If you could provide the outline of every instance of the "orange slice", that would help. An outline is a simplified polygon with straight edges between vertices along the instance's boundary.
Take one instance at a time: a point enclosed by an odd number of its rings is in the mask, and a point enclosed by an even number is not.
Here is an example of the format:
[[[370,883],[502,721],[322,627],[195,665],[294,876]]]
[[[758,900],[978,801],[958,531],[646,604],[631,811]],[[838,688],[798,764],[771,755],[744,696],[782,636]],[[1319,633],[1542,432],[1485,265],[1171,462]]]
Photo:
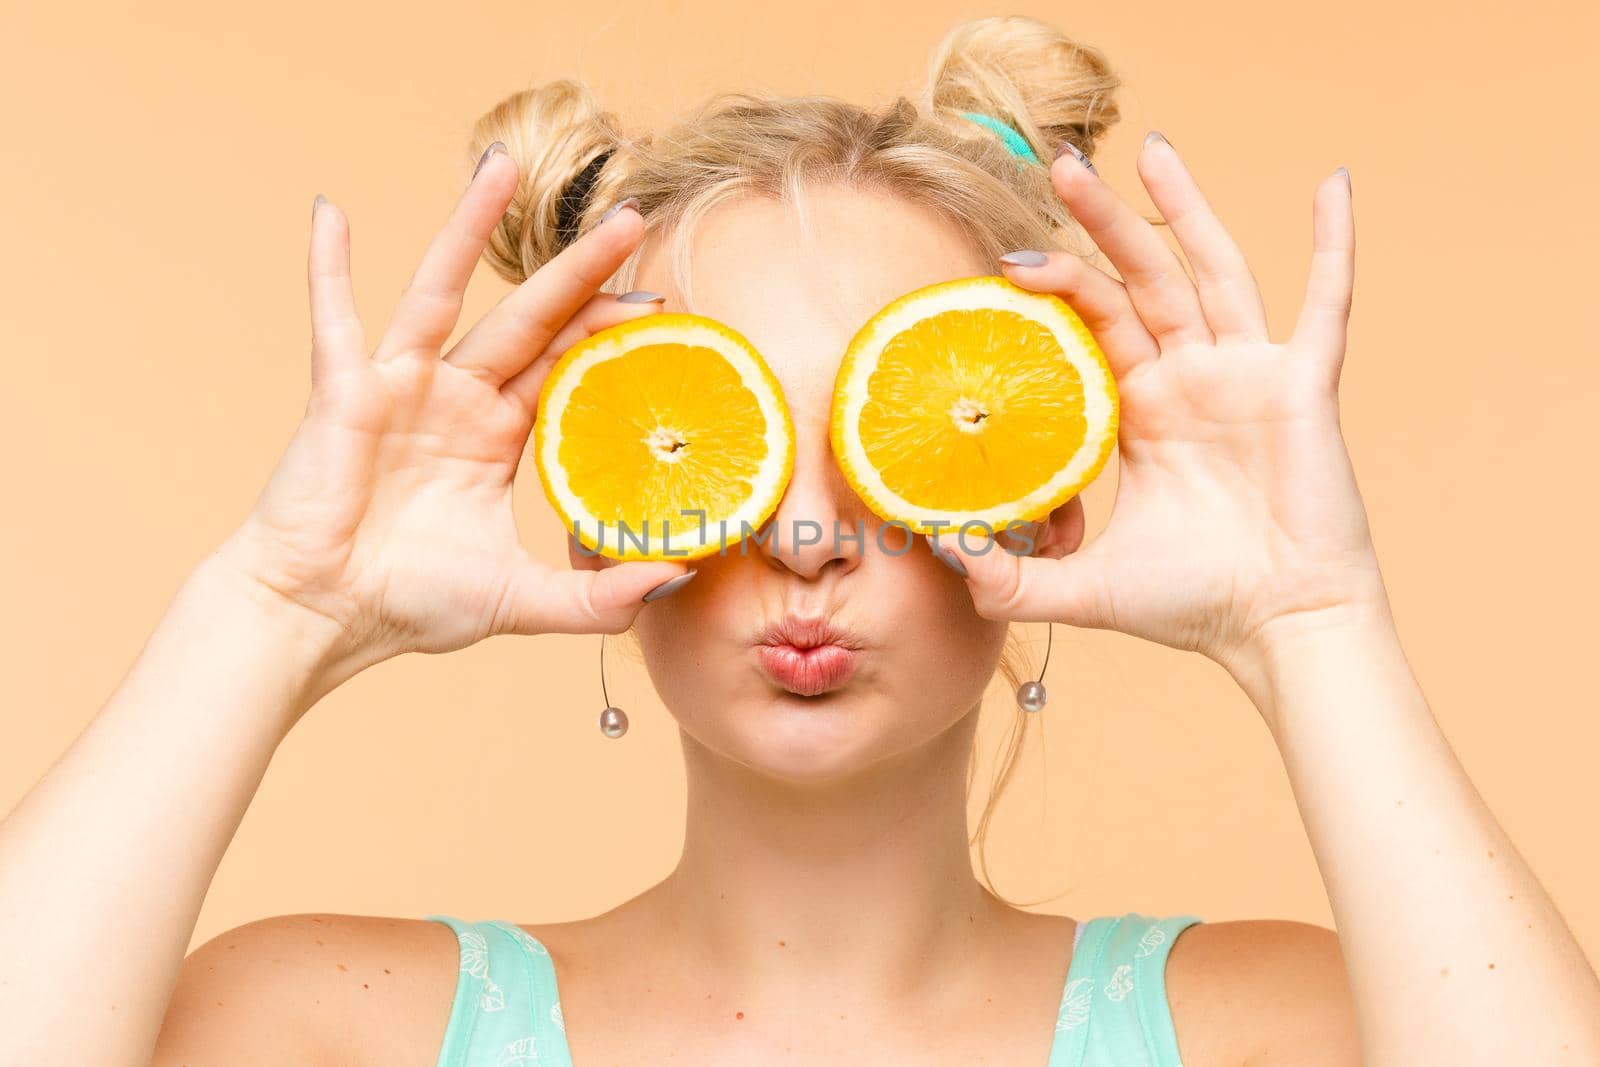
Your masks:
[[[850,486],[877,515],[921,533],[949,532],[972,521],[998,532],[1009,523],[1040,519],[1083,489],[1102,470],[1116,441],[1119,407],[1115,380],[1093,336],[1072,308],[1058,297],[1026,290],[1002,277],[983,276],[936,284],[912,292],[887,305],[854,336],[836,377],[830,432],[834,453]]]
[[[573,345],[557,360],[540,393],[534,430],[534,455],[545,494],[565,525],[584,547],[615,559],[692,559],[710,555],[758,529],[776,508],[793,470],[794,428],[778,382],[765,361],[743,336],[711,319],[686,313],[656,313],[605,329]]]

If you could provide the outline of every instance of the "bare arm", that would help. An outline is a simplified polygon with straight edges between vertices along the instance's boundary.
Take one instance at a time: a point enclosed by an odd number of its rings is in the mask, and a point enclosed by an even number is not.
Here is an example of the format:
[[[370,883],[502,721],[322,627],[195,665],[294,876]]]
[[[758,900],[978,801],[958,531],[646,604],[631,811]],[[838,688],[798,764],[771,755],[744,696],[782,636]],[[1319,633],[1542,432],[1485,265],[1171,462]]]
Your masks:
[[[1262,712],[1278,744],[1330,899],[1361,1024],[1362,1044],[1370,1064],[1491,1063],[1591,1064],[1600,1062],[1600,982],[1551,899],[1486,806],[1444,738],[1405,659],[1388,611],[1376,604],[1283,620],[1239,671],[1239,679]]]
[[[681,564],[637,561],[594,572],[554,571],[522,549],[511,511],[512,483],[550,361],[595,330],[658,310],[596,292],[638,244],[644,229],[638,213],[625,210],[581,237],[504,298],[456,344],[446,350],[474,266],[518,185],[516,165],[503,152],[486,160],[427,250],[378,345],[369,352],[354,307],[349,274],[349,234],[343,212],[321,200],[313,212],[309,275],[313,327],[311,396],[304,419],[245,523],[186,580],[116,694],[0,828],[0,1061],[37,1067],[147,1064],[206,890],[278,743],[306,708],[363,667],[406,651],[449,652],[496,634],[621,632],[641,609],[643,593],[684,571]],[[278,1062],[301,1059],[306,1047],[297,1028],[282,1027]],[[209,1049],[227,1044],[223,1034],[206,1038]]]
[[[330,621],[281,600],[213,554],[187,578],[121,684],[97,717],[0,827],[0,1063],[30,1064],[146,1063],[206,891],[278,744],[299,715],[360,665],[337,651],[338,633]]]
[[[976,607],[987,616],[1110,628],[1208,656],[1227,668],[1252,697],[1279,745],[1335,914],[1359,1031],[1350,1041],[1371,1065],[1600,1062],[1600,984],[1559,914],[1480,799],[1445,742],[1401,652],[1338,414],[1338,391],[1353,295],[1355,240],[1352,185],[1341,169],[1319,181],[1313,200],[1312,264],[1300,316],[1288,341],[1271,342],[1262,297],[1242,255],[1170,143],[1152,134],[1138,157],[1140,175],[1188,264],[1098,176],[1064,155],[1051,168],[1054,187],[1121,276],[1114,278],[1075,256],[1055,252],[1039,267],[1006,266],[1019,284],[1064,295],[1083,314],[1116,373],[1122,402],[1116,503],[1103,535],[1078,553],[1048,559],[982,551],[965,554]],[[1251,1067],[1326,1061],[1339,1052],[1288,1047],[1281,1032],[1301,1022],[1274,1016],[1256,1021]],[[1259,1002],[1272,1003],[1283,975],[1262,971]]]

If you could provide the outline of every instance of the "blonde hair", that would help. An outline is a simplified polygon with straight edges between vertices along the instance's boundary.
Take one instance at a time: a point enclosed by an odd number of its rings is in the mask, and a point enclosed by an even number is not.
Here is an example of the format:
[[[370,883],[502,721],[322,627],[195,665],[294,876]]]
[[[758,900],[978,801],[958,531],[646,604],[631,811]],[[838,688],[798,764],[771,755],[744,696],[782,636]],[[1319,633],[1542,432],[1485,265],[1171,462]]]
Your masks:
[[[509,96],[485,113],[474,126],[468,159],[475,161],[493,141],[502,141],[521,168],[522,180],[484,256],[499,275],[515,284],[526,279],[565,247],[559,220],[576,176],[609,151],[575,219],[577,233],[591,227],[608,206],[626,197],[637,197],[649,240],[663,243],[676,289],[692,307],[690,241],[699,219],[722,202],[755,196],[792,204],[804,223],[807,186],[832,183],[884,192],[925,207],[957,228],[986,262],[1014,249],[1062,248],[1083,255],[1093,250],[1050,185],[1046,165],[1021,164],[994,132],[962,115],[979,112],[1013,125],[1042,161],[1051,161],[1064,141],[1092,159],[1099,139],[1119,118],[1114,95],[1120,83],[1101,52],[1036,19],[1007,15],[957,24],[935,47],[922,92],[873,109],[825,96],[733,91],[716,94],[666,134],[630,134],[581,81],[559,79]],[[990,821],[1035,717],[1019,712],[974,835],[982,875],[991,887],[984,845]],[[1014,632],[1001,658],[999,672],[1014,688],[1033,672]],[[631,287],[638,264],[637,250],[614,276],[618,291]]]

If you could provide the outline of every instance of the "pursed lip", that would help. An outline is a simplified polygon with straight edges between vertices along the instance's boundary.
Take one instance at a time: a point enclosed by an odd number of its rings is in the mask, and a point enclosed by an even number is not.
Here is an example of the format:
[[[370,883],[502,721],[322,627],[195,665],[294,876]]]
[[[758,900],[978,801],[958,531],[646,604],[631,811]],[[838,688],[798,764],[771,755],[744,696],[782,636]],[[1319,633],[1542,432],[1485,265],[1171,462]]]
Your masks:
[[[858,665],[862,643],[854,634],[822,617],[801,617],[790,615],[763,630],[757,638],[756,655],[765,673],[779,686],[797,695],[814,696],[840,687],[848,681]]]

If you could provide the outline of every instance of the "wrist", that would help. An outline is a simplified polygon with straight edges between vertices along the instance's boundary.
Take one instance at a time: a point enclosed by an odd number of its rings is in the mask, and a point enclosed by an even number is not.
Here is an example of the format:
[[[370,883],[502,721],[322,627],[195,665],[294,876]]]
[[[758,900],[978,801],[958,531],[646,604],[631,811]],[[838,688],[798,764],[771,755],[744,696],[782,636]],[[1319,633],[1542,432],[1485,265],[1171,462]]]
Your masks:
[[[1218,660],[1253,701],[1271,728],[1277,730],[1297,688],[1347,672],[1387,670],[1396,664],[1405,665],[1394,623],[1386,598],[1372,597],[1291,613],[1273,619],[1255,629],[1249,640]]]
[[[342,621],[294,600],[252,570],[248,551],[236,535],[217,547],[197,564],[185,581],[179,595],[209,617],[242,619],[262,635],[255,648],[263,655],[271,657],[303,691],[295,718],[332,689],[382,658],[362,648]]]

